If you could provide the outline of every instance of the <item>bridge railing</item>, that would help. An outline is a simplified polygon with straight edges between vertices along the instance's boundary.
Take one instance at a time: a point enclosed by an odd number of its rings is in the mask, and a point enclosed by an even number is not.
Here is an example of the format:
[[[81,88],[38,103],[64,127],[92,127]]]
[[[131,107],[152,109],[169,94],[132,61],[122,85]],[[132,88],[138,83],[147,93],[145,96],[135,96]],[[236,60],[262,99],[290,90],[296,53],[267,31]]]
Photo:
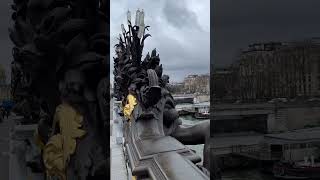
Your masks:
[[[192,151],[186,146],[181,143],[177,140],[170,136],[160,136],[142,137],[138,136],[137,129],[135,120],[130,122],[124,121],[124,135],[125,139],[124,146],[126,159],[127,159],[132,176],[136,176],[138,179],[142,178],[146,179],[159,180],[178,180],[182,179],[203,180],[209,180],[209,175],[203,172],[196,164],[201,161],[201,158]]]

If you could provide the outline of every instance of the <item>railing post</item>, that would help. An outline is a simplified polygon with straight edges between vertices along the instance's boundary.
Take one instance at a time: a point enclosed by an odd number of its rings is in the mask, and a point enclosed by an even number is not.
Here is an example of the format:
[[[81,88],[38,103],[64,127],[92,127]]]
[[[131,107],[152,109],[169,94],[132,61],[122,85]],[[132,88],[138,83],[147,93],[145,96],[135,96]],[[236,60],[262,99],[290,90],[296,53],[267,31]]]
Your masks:
[[[118,144],[122,144],[123,142],[123,121],[122,117],[118,114],[121,110],[121,101],[114,101],[113,114],[113,125],[115,130],[116,142]]]

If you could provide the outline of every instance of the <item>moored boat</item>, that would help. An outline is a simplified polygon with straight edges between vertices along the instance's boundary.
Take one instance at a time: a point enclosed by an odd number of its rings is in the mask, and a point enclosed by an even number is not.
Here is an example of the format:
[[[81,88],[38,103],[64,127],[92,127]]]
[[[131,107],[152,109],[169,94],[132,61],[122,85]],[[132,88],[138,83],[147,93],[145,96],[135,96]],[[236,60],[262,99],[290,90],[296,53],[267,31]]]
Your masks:
[[[196,119],[209,119],[210,117],[210,106],[209,102],[204,102],[202,103],[194,104],[195,113],[194,116]]]
[[[197,119],[209,119],[210,117],[210,113],[208,112],[199,112],[201,113],[197,112],[194,114],[194,117]]]
[[[281,179],[320,179],[320,163],[309,163],[298,161],[300,162],[283,162],[279,161],[281,162],[276,163],[273,168],[273,173],[276,178]]]

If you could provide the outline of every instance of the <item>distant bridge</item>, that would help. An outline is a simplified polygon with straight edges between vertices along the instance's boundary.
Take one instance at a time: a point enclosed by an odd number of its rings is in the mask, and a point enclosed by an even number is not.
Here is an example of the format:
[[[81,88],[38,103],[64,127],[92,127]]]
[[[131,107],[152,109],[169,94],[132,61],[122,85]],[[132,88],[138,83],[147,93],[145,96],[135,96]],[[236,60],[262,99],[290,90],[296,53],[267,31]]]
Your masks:
[[[173,95],[174,101],[175,99],[176,104],[191,103],[191,104],[195,102],[194,101],[195,96],[192,94],[186,94],[180,95],[176,94],[178,95]]]

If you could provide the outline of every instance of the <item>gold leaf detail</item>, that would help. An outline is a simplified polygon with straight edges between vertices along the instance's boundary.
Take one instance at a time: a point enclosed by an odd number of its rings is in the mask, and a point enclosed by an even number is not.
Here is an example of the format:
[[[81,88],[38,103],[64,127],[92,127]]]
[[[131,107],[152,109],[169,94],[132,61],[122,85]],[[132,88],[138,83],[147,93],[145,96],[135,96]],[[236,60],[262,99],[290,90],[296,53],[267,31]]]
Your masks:
[[[82,126],[83,117],[74,108],[67,104],[61,104],[56,108],[56,112],[54,118],[54,122],[53,128],[55,125],[55,123],[58,123],[60,128],[60,133],[55,135],[50,138],[48,142],[45,146],[43,152],[43,156],[44,162],[48,175],[56,175],[64,179],[65,175],[66,168],[70,159],[70,156],[75,152],[76,146],[76,138],[82,138],[86,133],[84,130],[80,129]]]
[[[124,107],[123,109],[124,115],[127,119],[131,119],[131,115],[133,110],[134,110],[135,105],[137,104],[136,99],[133,95],[129,94],[127,97],[127,103]]]

